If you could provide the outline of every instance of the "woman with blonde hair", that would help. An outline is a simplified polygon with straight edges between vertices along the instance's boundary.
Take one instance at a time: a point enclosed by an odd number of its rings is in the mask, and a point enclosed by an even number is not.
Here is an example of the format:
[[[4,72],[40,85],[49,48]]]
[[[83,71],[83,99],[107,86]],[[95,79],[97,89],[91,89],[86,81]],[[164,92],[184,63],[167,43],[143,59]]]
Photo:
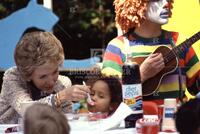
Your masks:
[[[17,123],[18,119],[23,116],[22,103],[33,101],[44,103],[50,105],[55,108],[59,109],[64,112],[71,112],[72,108],[71,106],[73,101],[78,101],[85,98],[86,94],[90,92],[89,88],[87,86],[79,85],[72,85],[71,80],[67,76],[63,76],[59,75],[59,68],[61,67],[64,60],[64,55],[63,48],[61,43],[53,34],[49,32],[39,31],[32,31],[24,34],[20,41],[18,43],[15,49],[14,57],[16,66],[9,69],[4,73],[2,89],[0,96],[0,123]]]

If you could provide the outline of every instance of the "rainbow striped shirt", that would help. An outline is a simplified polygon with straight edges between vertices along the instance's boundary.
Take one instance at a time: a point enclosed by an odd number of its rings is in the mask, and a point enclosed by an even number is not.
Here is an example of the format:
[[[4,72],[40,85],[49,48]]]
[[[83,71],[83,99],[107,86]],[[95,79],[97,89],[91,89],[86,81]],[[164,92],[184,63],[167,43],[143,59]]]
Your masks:
[[[176,32],[170,32],[163,30],[161,36],[160,36],[156,38],[143,38],[139,36],[134,33],[127,34],[120,36],[117,37],[110,41],[107,47],[104,55],[103,62],[102,73],[106,75],[118,75],[120,78],[122,74],[122,66],[125,61],[126,61],[127,56],[127,52],[128,50],[130,55],[131,53],[131,57],[142,57],[146,56],[146,57],[153,52],[159,47],[164,45],[165,46],[172,47],[174,46],[170,44],[179,44],[184,41],[184,39],[179,37],[179,34]],[[193,85],[198,83],[199,87],[200,85],[200,63],[198,58],[192,46],[189,48],[184,50],[181,54],[179,58],[179,64],[181,68],[182,78],[183,81],[182,84],[183,89],[186,89],[190,90],[190,87],[193,87]],[[175,71],[164,76],[162,80],[158,90],[153,94],[149,96],[144,97],[144,99],[151,99],[149,100],[155,99],[174,98],[178,98],[179,96],[178,69],[175,70]],[[129,47],[127,50],[127,46],[124,38],[128,38],[128,41]],[[200,87],[196,88],[200,89]]]

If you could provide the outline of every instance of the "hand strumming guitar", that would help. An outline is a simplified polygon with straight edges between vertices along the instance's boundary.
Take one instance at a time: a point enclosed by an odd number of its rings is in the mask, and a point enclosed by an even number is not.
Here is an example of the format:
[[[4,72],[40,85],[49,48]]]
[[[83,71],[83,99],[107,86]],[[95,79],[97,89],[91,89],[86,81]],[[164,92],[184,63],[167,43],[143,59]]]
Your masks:
[[[150,78],[154,76],[162,70],[165,66],[163,57],[161,53],[155,53],[148,56],[140,66],[141,80],[143,82]]]

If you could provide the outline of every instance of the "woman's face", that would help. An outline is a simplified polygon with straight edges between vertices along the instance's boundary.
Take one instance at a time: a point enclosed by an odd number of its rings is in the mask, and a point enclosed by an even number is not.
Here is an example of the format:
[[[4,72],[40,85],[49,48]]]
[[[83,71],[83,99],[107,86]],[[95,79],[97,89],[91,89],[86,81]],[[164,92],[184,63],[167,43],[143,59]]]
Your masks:
[[[110,110],[111,105],[110,107],[110,105],[111,99],[108,85],[103,81],[99,80],[97,81],[96,81],[92,87],[91,92],[91,97],[94,102],[94,106],[93,104],[92,106],[88,104],[88,110],[91,112],[103,112],[101,113],[109,112]]]
[[[155,22],[155,23],[163,25],[164,24],[168,23],[168,19],[170,18],[172,13],[171,12],[173,0],[149,0],[149,4],[148,5],[146,14],[147,20],[150,20],[151,22]]]
[[[58,68],[59,68],[58,65],[52,64],[50,64],[46,63],[46,64],[39,66],[35,69],[30,78],[30,79],[34,84],[37,88],[48,93],[51,93],[54,86],[58,78],[59,71]]]

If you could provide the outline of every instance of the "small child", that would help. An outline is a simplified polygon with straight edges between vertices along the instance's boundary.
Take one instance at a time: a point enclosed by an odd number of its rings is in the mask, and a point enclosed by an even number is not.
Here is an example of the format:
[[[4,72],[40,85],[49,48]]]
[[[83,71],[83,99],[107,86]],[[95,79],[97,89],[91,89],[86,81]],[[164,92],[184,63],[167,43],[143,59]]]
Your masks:
[[[25,113],[24,122],[24,134],[69,134],[70,132],[70,126],[69,126],[67,118],[61,113],[52,107],[46,104],[38,103],[37,103],[27,108],[27,109]]]
[[[108,113],[106,114],[110,115],[115,112],[115,111],[119,105],[122,101],[122,87],[118,77],[110,76],[100,76],[95,79],[95,82],[93,78],[92,77],[93,82],[88,83],[89,81],[86,84],[91,86],[91,93],[90,95],[93,102],[94,102],[93,105],[88,104],[87,103],[89,112],[95,113],[99,112],[104,113]]]

